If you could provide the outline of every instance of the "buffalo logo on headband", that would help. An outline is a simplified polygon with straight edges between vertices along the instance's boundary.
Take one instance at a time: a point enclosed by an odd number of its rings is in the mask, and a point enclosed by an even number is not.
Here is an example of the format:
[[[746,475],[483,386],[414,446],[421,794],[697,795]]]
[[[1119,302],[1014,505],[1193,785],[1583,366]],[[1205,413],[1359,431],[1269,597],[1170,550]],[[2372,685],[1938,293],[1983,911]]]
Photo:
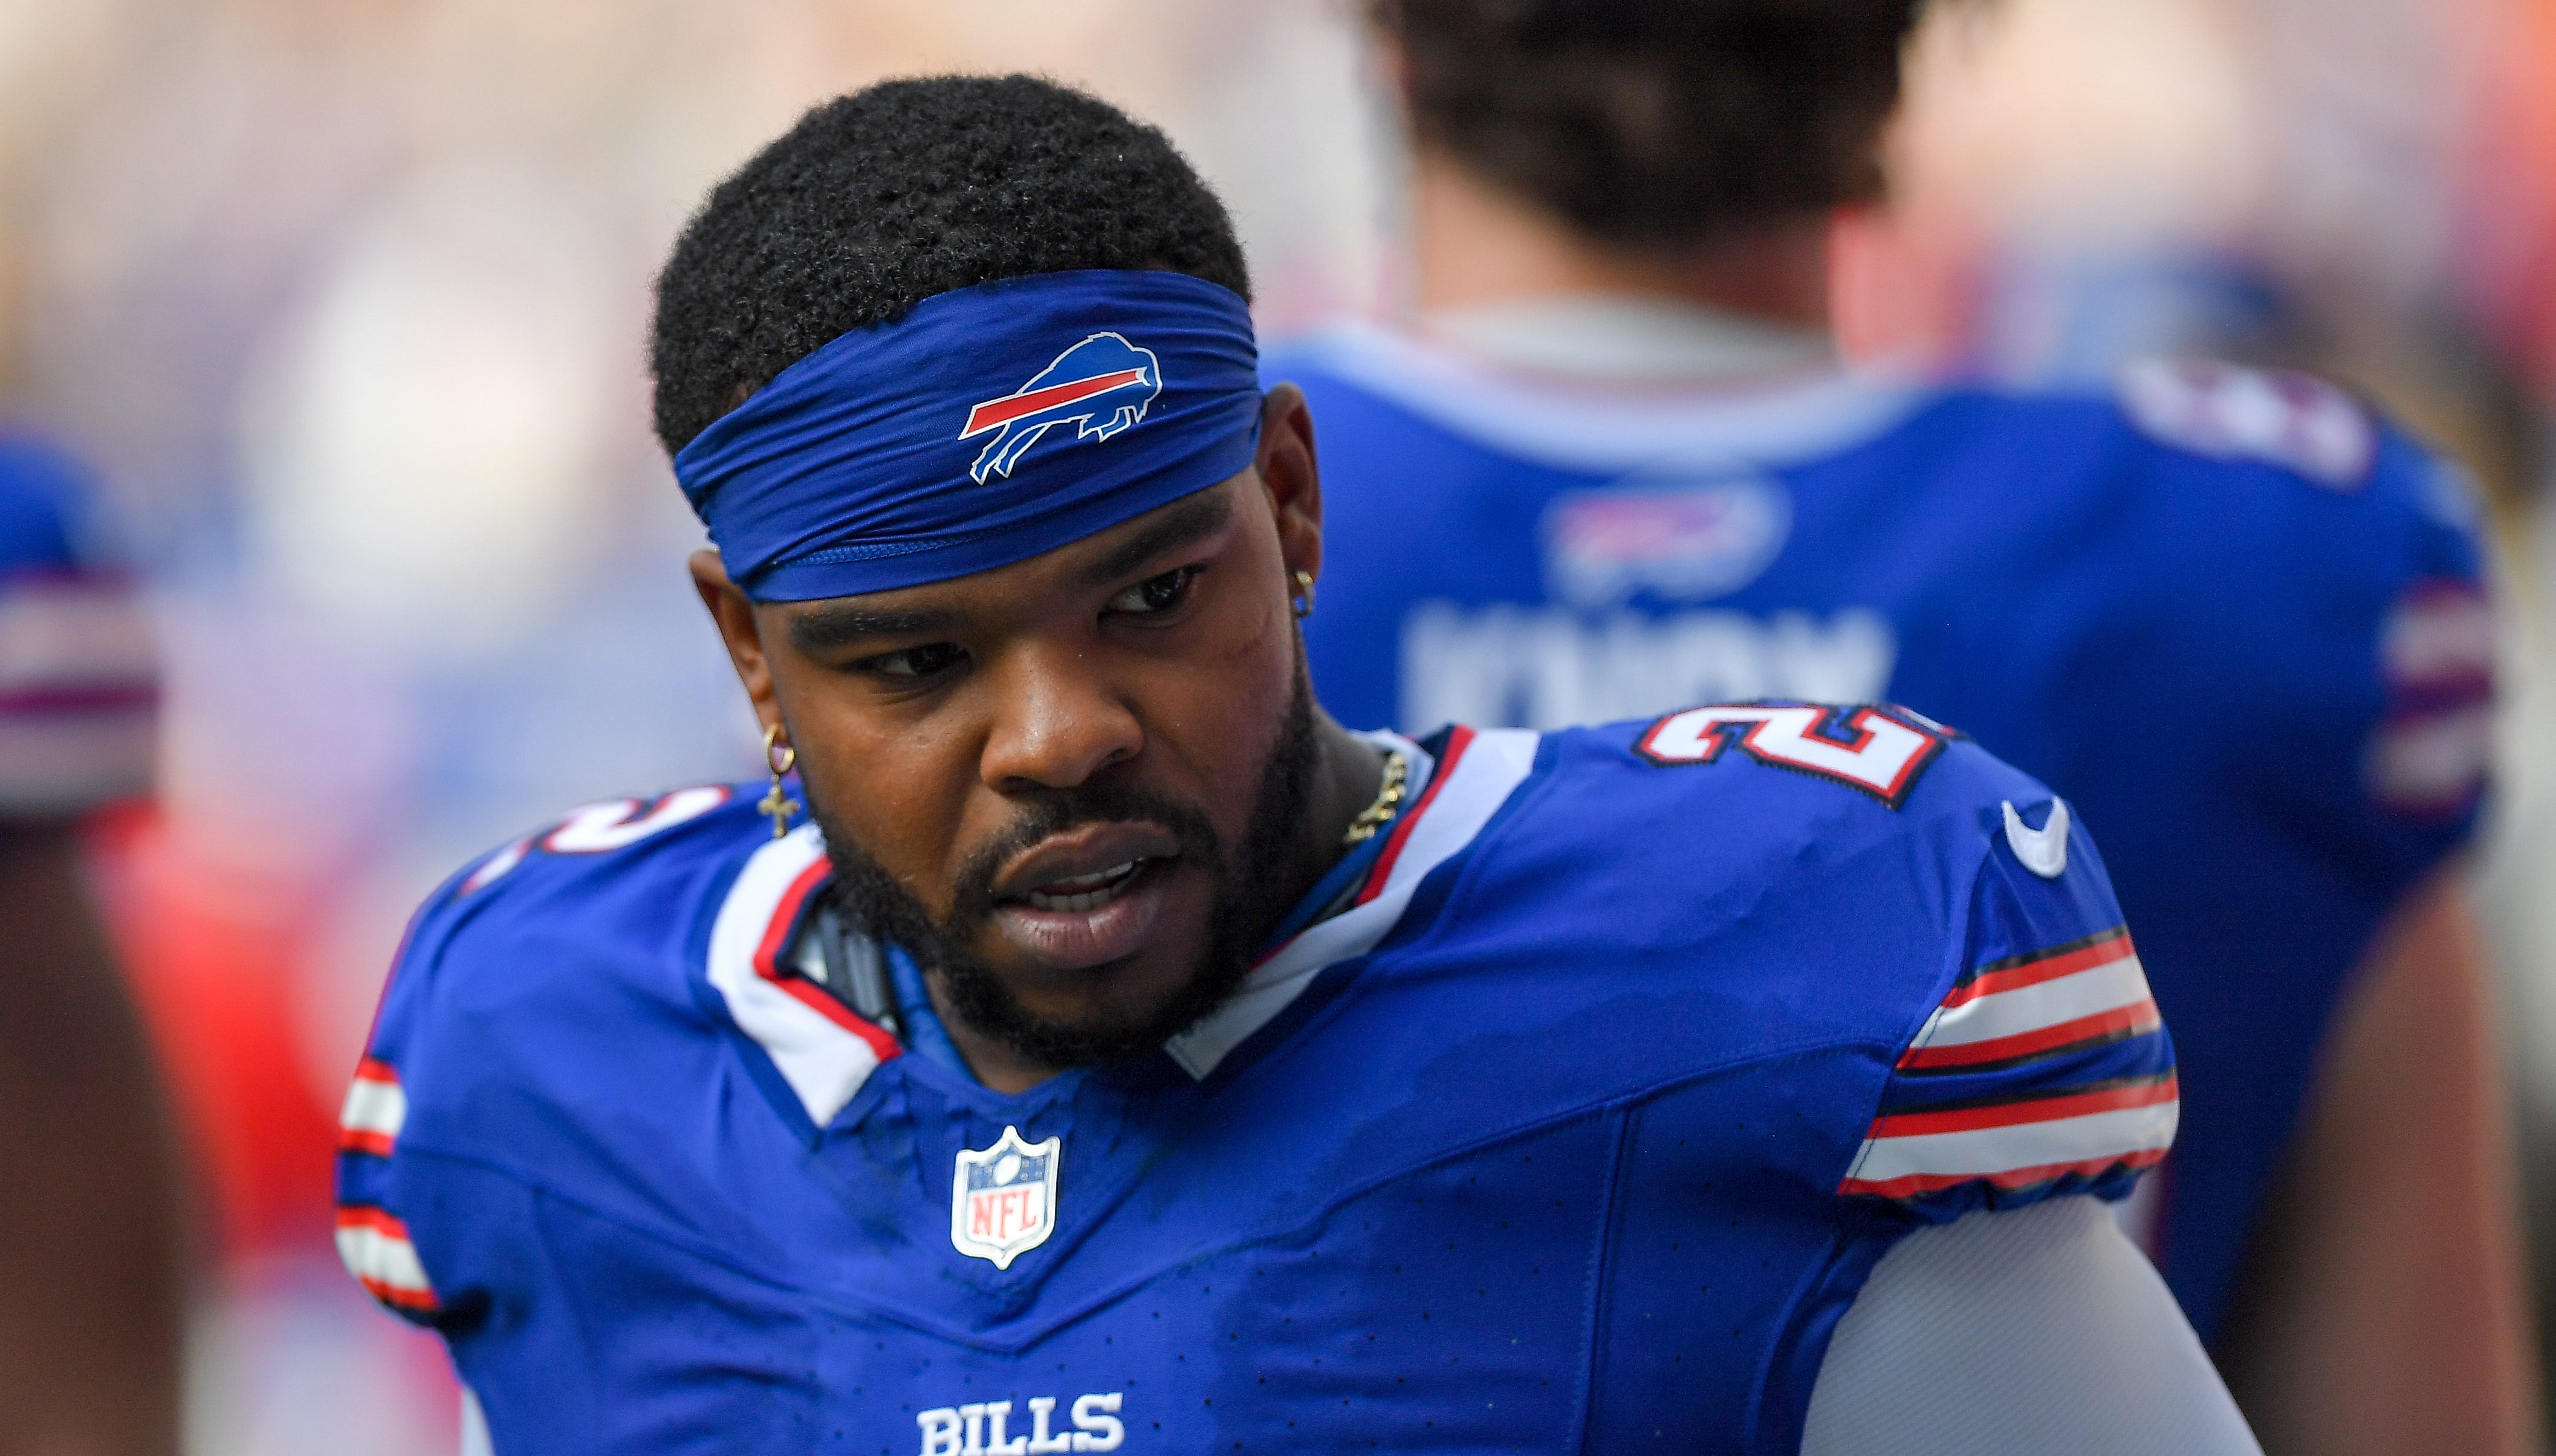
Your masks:
[[[1140,270],[1086,270],[1000,280],[929,297],[899,320],[855,327],[809,353],[701,432],[676,455],[675,471],[734,580],[757,602],[812,600],[901,589],[998,568],[1086,538],[1249,469],[1264,406],[1248,304],[1235,291],[1185,274]]]
[[[958,437],[964,440],[988,431],[1000,430],[974,460],[969,473],[981,485],[990,475],[1008,477],[1017,461],[1053,426],[1075,424],[1077,438],[1106,439],[1140,423],[1163,384],[1155,352],[1133,344],[1117,332],[1095,332],[1064,352],[1014,393],[974,405]]]

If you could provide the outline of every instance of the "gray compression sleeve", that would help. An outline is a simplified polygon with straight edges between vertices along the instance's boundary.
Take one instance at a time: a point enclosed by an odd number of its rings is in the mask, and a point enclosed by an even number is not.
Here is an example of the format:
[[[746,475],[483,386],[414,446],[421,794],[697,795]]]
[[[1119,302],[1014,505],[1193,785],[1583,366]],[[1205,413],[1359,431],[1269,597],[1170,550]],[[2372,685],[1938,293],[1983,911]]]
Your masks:
[[[473,1392],[466,1387],[461,1390],[460,1456],[493,1456],[493,1451],[483,1411]]]
[[[2095,1198],[2072,1195],[2017,1211],[1980,1213],[1908,1235],[1884,1258],[1840,1323],[1814,1388],[1802,1449],[1806,1456],[1851,1456],[1886,1450],[1899,1456],[2052,1452],[2073,1456],[2260,1456],[2256,1443],[2163,1280]]]

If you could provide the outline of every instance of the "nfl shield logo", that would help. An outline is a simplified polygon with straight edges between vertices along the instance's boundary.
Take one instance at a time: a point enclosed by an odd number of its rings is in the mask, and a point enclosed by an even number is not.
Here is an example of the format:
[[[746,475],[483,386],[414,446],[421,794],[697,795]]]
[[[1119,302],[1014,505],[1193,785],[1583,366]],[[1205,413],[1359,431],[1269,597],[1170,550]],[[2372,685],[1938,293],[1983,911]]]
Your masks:
[[[1053,1231],[1062,1139],[1054,1137],[1035,1145],[1024,1142],[1016,1128],[1007,1126],[995,1145],[982,1151],[961,1151],[957,1154],[952,1222],[952,1243],[961,1255],[988,1260],[1003,1270],[1021,1254],[1045,1242]]]

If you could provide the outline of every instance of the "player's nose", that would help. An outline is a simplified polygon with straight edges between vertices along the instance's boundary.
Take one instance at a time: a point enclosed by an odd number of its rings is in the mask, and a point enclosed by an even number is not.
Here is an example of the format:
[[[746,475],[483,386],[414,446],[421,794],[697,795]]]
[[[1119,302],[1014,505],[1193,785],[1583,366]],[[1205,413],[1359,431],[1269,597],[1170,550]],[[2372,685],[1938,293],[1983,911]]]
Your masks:
[[[985,785],[1002,793],[1078,787],[1105,768],[1135,757],[1145,745],[1142,724],[1118,689],[1093,667],[1085,654],[1065,645],[1033,644],[1006,654],[995,667],[993,719],[980,758],[980,775]]]

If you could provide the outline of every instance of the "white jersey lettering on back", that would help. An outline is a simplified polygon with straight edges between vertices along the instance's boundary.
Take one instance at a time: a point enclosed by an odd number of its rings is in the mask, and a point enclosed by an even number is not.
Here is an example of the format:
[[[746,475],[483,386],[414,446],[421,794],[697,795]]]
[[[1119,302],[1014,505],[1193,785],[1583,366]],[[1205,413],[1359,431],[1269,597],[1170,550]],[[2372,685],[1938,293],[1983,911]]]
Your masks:
[[[1869,609],[1850,608],[1827,615],[1790,611],[1763,618],[1732,610],[1697,610],[1648,616],[1624,612],[1596,618],[1558,608],[1498,604],[1477,608],[1429,600],[1416,605],[1403,621],[1400,721],[1406,728],[1458,722],[1549,729],[1649,716],[1698,702],[1771,698],[1852,702],[1883,699],[1899,653],[1896,635],[1887,619]]]

